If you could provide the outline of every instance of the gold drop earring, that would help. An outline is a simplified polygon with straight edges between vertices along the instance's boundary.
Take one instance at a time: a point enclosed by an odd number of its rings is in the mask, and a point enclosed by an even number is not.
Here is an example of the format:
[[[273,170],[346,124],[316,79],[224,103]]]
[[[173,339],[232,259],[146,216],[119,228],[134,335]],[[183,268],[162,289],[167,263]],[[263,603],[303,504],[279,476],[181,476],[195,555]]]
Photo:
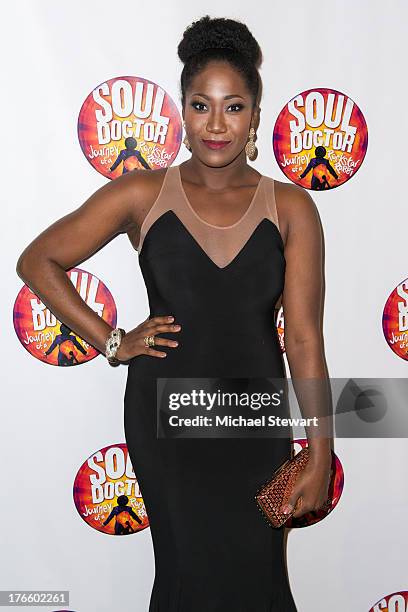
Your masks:
[[[252,126],[249,132],[249,139],[245,147],[245,151],[249,159],[251,160],[255,159],[257,151],[257,148],[254,142],[255,130]]]
[[[185,136],[183,140],[183,142],[187,149],[191,152],[192,150],[190,144],[188,140],[187,134],[185,134]],[[186,127],[185,129],[185,123],[183,120],[183,125],[185,131]]]

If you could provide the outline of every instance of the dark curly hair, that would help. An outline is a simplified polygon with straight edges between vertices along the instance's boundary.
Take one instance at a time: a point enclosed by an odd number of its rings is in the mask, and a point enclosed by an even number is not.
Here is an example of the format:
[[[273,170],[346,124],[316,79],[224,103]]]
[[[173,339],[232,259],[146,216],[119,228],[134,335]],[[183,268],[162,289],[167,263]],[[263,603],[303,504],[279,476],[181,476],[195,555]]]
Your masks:
[[[245,24],[236,20],[224,18],[211,18],[207,14],[200,19],[192,23],[184,32],[183,37],[178,46],[178,55],[184,66],[181,75],[181,101],[184,108],[186,92],[193,78],[213,60],[228,61],[243,77],[253,100],[253,108],[258,102],[261,81],[258,68],[262,62],[262,52],[257,42]]]

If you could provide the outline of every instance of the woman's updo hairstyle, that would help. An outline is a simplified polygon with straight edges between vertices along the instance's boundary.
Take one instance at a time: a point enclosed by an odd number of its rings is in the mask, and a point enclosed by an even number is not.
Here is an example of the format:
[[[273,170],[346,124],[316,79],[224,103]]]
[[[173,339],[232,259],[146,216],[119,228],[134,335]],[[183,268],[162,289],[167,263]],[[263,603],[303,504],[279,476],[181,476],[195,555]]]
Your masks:
[[[184,108],[186,92],[195,76],[212,60],[228,61],[242,76],[253,99],[253,108],[258,102],[258,96],[260,92],[260,77],[258,68],[262,62],[262,52],[257,42],[245,24],[236,20],[224,18],[211,18],[207,15],[192,23],[185,31],[182,39],[178,46],[178,55],[184,66],[181,75],[181,101]]]

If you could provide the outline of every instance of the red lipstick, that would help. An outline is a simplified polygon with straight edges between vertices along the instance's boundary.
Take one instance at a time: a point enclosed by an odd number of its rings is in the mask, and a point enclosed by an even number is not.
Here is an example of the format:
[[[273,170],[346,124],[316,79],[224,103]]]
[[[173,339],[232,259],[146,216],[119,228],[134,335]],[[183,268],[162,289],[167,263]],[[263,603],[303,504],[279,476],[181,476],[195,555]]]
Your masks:
[[[203,143],[209,148],[217,150],[223,148],[228,145],[231,141],[210,140],[202,140]]]

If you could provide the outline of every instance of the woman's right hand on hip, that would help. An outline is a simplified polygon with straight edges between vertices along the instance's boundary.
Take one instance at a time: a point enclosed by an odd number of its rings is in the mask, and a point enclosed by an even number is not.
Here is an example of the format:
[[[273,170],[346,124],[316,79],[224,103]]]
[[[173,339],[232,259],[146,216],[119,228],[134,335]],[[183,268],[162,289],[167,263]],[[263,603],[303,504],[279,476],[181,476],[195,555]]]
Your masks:
[[[179,332],[182,327],[174,322],[174,317],[168,316],[158,316],[156,317],[148,318],[125,335],[116,354],[116,358],[120,361],[124,362],[136,356],[144,354],[162,358],[167,356],[166,352],[155,350],[155,347],[145,345],[144,337],[154,336],[155,346],[160,346],[177,347],[180,342],[166,338],[156,337],[158,333],[175,332]]]

